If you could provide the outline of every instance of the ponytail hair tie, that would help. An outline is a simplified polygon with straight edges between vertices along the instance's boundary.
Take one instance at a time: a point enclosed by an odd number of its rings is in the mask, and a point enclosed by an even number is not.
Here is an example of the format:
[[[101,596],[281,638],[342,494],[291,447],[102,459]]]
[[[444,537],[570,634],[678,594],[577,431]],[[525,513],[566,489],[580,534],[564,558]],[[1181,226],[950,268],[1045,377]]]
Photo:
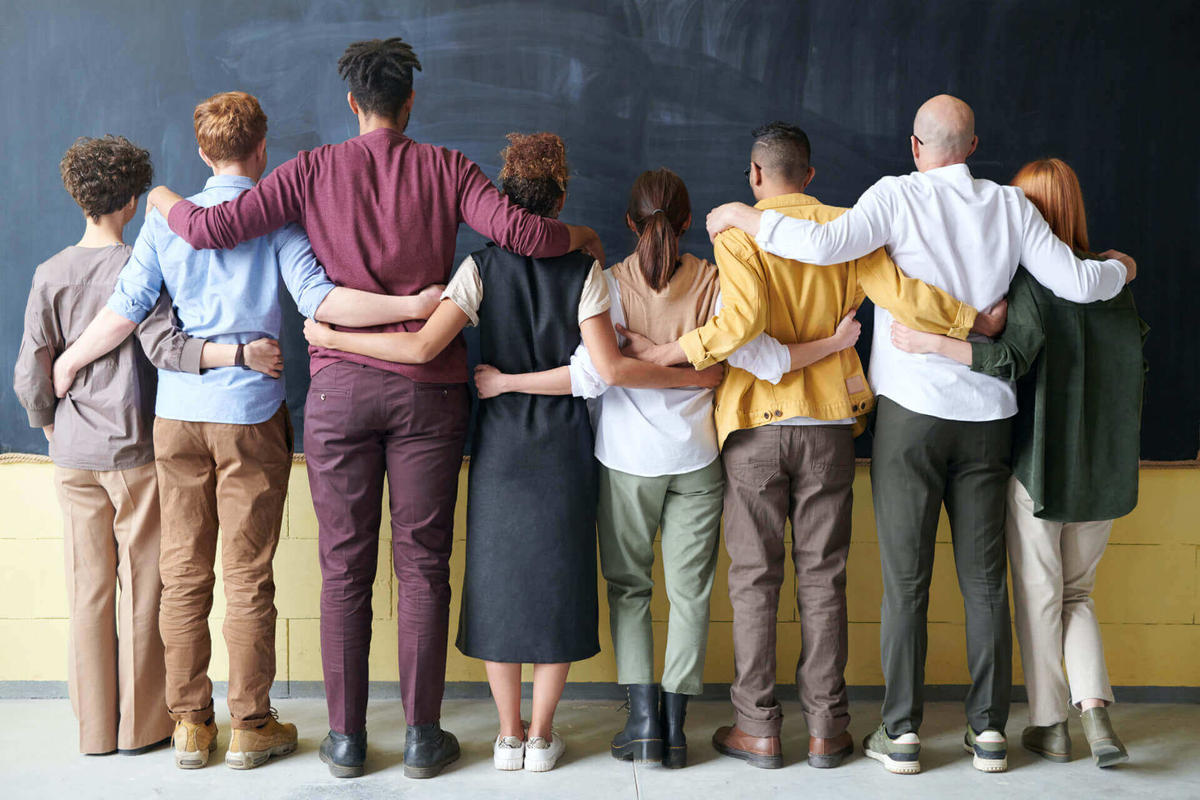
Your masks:
[[[654,208],[656,209],[653,209],[650,215],[652,215],[656,213],[661,213],[665,215],[665,211],[663,209],[659,208]]]

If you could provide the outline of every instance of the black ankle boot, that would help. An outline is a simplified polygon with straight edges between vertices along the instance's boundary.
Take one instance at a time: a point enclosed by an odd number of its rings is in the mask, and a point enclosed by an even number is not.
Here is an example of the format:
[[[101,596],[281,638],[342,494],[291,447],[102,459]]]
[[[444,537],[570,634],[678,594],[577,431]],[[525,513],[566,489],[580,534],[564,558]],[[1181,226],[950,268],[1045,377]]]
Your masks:
[[[407,727],[403,772],[406,777],[421,779],[434,777],[447,765],[457,760],[461,754],[458,741],[452,733],[442,729],[437,722]]]
[[[632,760],[636,763],[657,763],[662,760],[663,744],[659,715],[659,686],[655,684],[627,685],[629,713],[624,729],[615,735],[611,743],[611,752],[614,758],[625,761]]]
[[[319,753],[320,760],[328,766],[332,776],[340,778],[351,778],[363,776],[366,751],[366,730],[351,734],[343,734],[330,730],[320,746]]]
[[[685,767],[687,763],[687,746],[684,728],[689,695],[662,691],[660,722],[664,742],[662,763],[664,767],[676,769]]]

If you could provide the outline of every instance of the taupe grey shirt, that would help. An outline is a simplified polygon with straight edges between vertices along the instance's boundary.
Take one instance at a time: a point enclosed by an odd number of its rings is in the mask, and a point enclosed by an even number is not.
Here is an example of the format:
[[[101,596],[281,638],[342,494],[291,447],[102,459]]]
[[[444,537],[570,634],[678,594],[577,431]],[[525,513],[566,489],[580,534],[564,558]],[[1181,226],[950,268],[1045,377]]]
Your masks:
[[[25,315],[24,332],[14,374],[14,389],[34,428],[55,425],[49,454],[56,465],[75,469],[118,470],[144,465],[154,459],[152,436],[157,368],[198,373],[204,340],[188,338],[176,325],[168,296],[163,292],[154,310],[122,344],[80,371],[66,397],[58,401],[53,392],[52,363],[80,335],[110,298],[120,272],[131,254],[131,247],[123,244],[97,248],[70,246],[36,267]]]

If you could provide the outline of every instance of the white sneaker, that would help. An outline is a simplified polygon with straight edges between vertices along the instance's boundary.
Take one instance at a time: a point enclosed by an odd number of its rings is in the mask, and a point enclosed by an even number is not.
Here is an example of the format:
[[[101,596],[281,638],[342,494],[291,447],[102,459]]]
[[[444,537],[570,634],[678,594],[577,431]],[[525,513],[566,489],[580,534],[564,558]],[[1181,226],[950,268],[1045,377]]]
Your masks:
[[[553,731],[552,740],[548,742],[542,737],[531,737],[526,745],[524,766],[525,770],[535,772],[544,772],[552,770],[565,751],[565,740],[557,731]]]
[[[504,737],[499,735],[493,745],[493,757],[495,769],[506,771],[522,770],[525,754],[525,743],[517,737],[513,736]]]

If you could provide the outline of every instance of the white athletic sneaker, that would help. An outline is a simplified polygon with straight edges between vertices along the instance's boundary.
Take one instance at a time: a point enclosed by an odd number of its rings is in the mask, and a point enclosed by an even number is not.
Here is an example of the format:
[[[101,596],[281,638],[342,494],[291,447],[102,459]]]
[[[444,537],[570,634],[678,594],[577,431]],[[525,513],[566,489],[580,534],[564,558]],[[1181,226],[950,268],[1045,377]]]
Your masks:
[[[552,739],[549,743],[542,737],[531,737],[526,745],[524,770],[535,772],[544,772],[552,770],[565,751],[565,741],[559,732],[553,730]]]
[[[495,769],[506,771],[522,770],[525,754],[525,743],[517,737],[513,736],[504,737],[499,735],[493,745],[493,757]]]

